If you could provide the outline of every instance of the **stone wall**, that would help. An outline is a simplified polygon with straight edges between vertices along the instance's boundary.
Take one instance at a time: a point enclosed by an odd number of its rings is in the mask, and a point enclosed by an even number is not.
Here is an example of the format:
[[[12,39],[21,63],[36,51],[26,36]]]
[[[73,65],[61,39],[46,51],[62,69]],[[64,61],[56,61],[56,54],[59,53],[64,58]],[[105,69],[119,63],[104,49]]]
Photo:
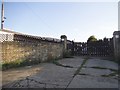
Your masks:
[[[120,31],[116,31],[113,33],[113,37],[114,49],[114,54],[116,61],[120,60]]]
[[[39,42],[34,42],[18,41],[9,41],[9,42],[7,41],[0,43],[0,45],[2,48],[2,61],[3,63],[7,63],[18,60],[30,61],[31,62],[36,62],[38,63],[47,61],[56,59],[61,58],[63,57],[63,53],[64,47],[62,42],[49,42],[44,40]]]

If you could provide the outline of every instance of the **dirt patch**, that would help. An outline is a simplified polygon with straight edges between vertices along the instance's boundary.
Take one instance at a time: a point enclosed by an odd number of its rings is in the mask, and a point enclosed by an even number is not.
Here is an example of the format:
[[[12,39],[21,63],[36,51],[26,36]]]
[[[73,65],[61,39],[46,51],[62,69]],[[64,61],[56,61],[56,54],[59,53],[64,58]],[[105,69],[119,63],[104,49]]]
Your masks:
[[[2,72],[2,80],[3,78],[2,83],[3,85],[11,82],[25,78],[28,76],[34,75],[35,74],[41,71],[42,71],[42,67],[38,66],[40,65],[36,65],[34,66],[30,66],[22,67],[15,69],[10,69]]]

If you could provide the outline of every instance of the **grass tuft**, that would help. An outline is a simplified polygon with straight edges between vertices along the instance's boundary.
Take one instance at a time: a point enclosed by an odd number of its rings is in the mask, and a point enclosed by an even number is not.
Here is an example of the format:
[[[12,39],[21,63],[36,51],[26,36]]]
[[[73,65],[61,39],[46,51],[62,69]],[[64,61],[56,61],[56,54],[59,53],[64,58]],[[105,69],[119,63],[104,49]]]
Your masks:
[[[74,68],[71,66],[61,64],[58,62],[54,60],[52,63],[58,66],[59,66],[70,68]]]
[[[81,65],[74,74],[74,76],[73,77],[77,75],[77,73],[78,75],[80,71],[83,67],[86,62],[89,58],[87,56],[87,59],[86,57]]]

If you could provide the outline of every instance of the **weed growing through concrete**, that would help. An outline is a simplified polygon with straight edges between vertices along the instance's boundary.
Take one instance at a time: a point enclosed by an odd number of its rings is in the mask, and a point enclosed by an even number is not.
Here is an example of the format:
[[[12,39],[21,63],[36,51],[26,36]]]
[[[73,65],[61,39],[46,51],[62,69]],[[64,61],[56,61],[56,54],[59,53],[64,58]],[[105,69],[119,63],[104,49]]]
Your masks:
[[[61,64],[58,62],[54,60],[53,63],[54,64],[58,66],[59,66],[70,68],[74,68],[71,66]]]
[[[75,72],[73,77],[77,75],[77,73],[78,75],[80,71],[83,67],[86,62],[89,58],[90,57],[86,57],[85,59],[84,57],[84,60],[80,67],[78,68],[76,72]]]
[[[106,75],[100,75],[103,77],[107,77],[118,76],[118,72],[113,72],[113,73]]]
[[[107,69],[112,71],[115,72],[119,71],[114,69],[102,67],[91,67],[89,68],[100,69]]]

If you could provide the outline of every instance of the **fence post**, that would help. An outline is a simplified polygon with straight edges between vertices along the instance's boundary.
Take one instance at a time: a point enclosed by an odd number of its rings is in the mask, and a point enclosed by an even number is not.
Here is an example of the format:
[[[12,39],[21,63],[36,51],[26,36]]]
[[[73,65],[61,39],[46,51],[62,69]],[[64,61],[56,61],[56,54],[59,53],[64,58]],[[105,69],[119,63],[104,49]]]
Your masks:
[[[113,35],[113,39],[114,49],[114,56],[116,61],[120,60],[120,31],[114,31]]]

